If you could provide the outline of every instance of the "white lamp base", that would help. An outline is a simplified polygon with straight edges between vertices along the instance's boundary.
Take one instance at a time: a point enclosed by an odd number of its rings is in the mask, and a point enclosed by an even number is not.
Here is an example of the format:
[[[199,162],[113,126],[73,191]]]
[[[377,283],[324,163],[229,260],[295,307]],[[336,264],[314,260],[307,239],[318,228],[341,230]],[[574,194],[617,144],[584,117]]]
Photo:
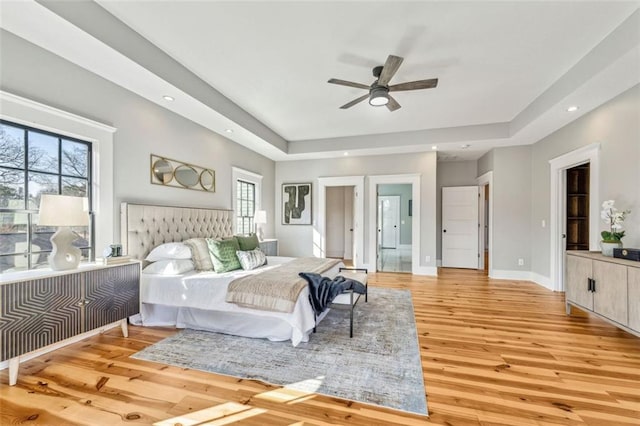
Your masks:
[[[257,227],[256,231],[256,235],[257,235],[259,241],[262,242],[264,240],[264,236],[263,231],[261,227]]]
[[[60,227],[51,238],[53,250],[48,259],[51,269],[58,271],[65,270],[76,269],[80,262],[82,255],[80,249],[71,245],[78,237],[71,231],[70,227]]]

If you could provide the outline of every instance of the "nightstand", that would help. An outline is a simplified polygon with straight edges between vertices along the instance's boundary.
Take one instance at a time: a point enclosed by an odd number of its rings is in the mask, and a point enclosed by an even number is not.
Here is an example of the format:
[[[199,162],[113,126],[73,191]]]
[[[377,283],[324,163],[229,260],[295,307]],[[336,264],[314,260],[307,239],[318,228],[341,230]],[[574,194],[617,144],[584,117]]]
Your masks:
[[[265,240],[259,242],[260,249],[268,256],[277,256],[278,254],[278,240],[276,239],[263,239]]]
[[[90,263],[82,264],[76,270],[54,271],[47,269],[24,271],[0,275],[0,300],[4,301],[0,306],[0,361],[8,361],[10,386],[16,383],[20,362],[82,339],[105,329],[120,325],[124,336],[128,337],[127,318],[139,312],[139,288],[141,264],[138,260],[114,265]]]

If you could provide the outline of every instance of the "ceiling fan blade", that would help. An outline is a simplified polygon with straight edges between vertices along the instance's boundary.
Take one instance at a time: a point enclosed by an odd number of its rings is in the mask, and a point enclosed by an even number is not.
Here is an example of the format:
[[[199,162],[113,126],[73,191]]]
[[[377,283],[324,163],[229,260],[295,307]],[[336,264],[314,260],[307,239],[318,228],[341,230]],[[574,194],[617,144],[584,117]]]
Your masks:
[[[424,89],[435,88],[438,83],[438,78],[423,80],[402,83],[398,84],[389,86],[389,92],[396,91],[403,91]]]
[[[333,79],[328,80],[328,83],[340,85],[368,90],[370,89],[370,86],[363,84],[337,79],[331,78]]]
[[[389,101],[386,105],[390,112],[396,111],[396,110],[401,108],[400,104],[391,96],[388,96],[389,100]]]
[[[344,105],[339,108],[343,109],[346,109],[351,107],[361,102],[369,97],[369,94],[366,94],[356,99],[351,101]]]
[[[386,86],[397,71],[403,60],[403,58],[393,55],[389,55],[383,67],[382,71],[378,80],[378,85]]]

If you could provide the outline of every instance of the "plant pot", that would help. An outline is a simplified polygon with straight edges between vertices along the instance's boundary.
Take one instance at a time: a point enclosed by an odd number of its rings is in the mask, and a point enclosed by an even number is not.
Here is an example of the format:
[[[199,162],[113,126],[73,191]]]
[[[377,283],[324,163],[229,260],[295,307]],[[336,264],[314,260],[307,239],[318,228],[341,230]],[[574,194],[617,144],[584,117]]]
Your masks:
[[[607,242],[601,241],[600,243],[602,255],[610,257],[613,257],[613,249],[616,248],[621,248],[623,247],[622,242]]]

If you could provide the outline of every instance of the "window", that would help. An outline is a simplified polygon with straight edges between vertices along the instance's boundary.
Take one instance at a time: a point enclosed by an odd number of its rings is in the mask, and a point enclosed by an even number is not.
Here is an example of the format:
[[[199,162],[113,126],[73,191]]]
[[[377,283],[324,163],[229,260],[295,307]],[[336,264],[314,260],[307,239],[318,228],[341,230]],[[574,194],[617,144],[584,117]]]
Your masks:
[[[0,120],[0,273],[9,270],[31,269],[47,263],[48,254],[52,251],[50,238],[57,228],[38,226],[38,210],[42,194],[58,194],[87,197],[92,206],[91,181],[91,143]],[[73,230],[79,238],[73,244],[81,249],[84,257],[93,258],[93,225],[85,227],[74,227]]]
[[[238,180],[236,185],[237,189],[237,199],[236,222],[236,233],[241,234],[247,234],[255,231],[254,226],[255,200],[255,184],[241,180]]]
[[[255,232],[254,216],[255,212],[261,208],[261,194],[262,176],[253,172],[235,167],[232,167],[232,182],[233,186],[232,191],[233,196],[232,203],[235,219],[235,232],[239,234],[244,233],[251,233]]]

